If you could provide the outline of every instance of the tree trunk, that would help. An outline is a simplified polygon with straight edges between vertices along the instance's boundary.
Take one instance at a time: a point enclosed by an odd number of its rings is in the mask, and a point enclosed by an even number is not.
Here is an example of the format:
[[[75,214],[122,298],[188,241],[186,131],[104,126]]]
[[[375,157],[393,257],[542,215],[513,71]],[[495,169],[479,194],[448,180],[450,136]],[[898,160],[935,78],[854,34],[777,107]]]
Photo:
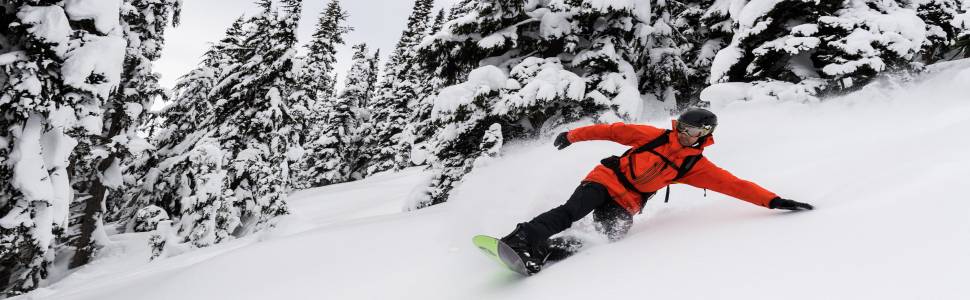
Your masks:
[[[94,253],[96,246],[92,238],[94,233],[98,226],[98,221],[102,219],[102,209],[105,197],[107,193],[107,187],[103,184],[103,180],[100,175],[116,160],[114,153],[100,162],[95,172],[91,177],[90,194],[92,196],[85,200],[85,206],[81,222],[80,235],[75,241],[74,246],[76,251],[69,266],[71,269],[84,265],[89,262],[91,257]]]
[[[90,183],[88,186],[90,197],[85,201],[83,215],[80,216],[81,220],[81,226],[78,238],[74,241],[75,253],[68,268],[74,268],[79,267],[89,262],[96,249],[93,239],[93,235],[98,227],[98,223],[102,220],[104,203],[108,191],[103,182],[103,174],[119,157],[119,153],[112,153],[99,162],[93,173],[88,176]],[[125,127],[125,113],[121,105],[116,105],[110,119],[108,121],[110,125],[107,134],[101,140],[105,143],[110,143],[112,137],[116,136],[121,132],[121,128]]]

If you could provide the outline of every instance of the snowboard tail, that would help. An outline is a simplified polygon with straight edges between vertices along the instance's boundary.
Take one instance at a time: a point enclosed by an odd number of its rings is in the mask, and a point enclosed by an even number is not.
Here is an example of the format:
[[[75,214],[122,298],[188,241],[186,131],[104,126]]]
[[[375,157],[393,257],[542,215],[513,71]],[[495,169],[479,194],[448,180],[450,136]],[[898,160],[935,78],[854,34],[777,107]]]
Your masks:
[[[525,276],[531,275],[526,268],[525,264],[521,257],[509,246],[500,240],[493,237],[482,235],[478,235],[473,238],[473,243],[487,255],[491,257],[508,269]]]

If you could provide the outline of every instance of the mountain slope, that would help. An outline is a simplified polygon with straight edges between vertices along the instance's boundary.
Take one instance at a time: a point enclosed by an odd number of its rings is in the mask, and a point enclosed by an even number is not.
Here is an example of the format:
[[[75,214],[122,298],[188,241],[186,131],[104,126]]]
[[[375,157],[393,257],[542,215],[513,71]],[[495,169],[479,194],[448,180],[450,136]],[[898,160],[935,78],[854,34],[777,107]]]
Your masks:
[[[474,234],[504,235],[519,223],[564,202],[585,174],[604,156],[622,152],[625,147],[605,141],[579,143],[559,152],[546,140],[507,145],[504,156],[476,169],[454,193],[451,202],[415,212],[398,213],[412,187],[425,181],[427,173],[416,169],[373,177],[359,182],[298,192],[289,199],[294,215],[285,218],[277,229],[251,237],[146,264],[145,234],[115,235],[116,244],[93,264],[67,276],[63,281],[26,296],[48,299],[598,299],[606,298],[701,299],[724,298],[767,299],[953,299],[970,295],[970,287],[962,281],[970,277],[970,205],[964,191],[970,177],[966,132],[970,125],[970,103],[964,96],[970,77],[968,62],[959,62],[912,85],[883,84],[821,103],[735,102],[716,108],[720,119],[715,142],[704,155],[741,178],[752,180],[784,197],[814,204],[817,210],[795,213],[768,210],[716,193],[681,185],[673,186],[669,204],[654,198],[637,218],[628,238],[611,244],[594,234],[587,218],[569,231],[592,240],[591,246],[574,257],[550,266],[538,275],[525,279],[502,269],[478,252],[470,242]],[[656,120],[652,125],[669,127],[669,120]]]

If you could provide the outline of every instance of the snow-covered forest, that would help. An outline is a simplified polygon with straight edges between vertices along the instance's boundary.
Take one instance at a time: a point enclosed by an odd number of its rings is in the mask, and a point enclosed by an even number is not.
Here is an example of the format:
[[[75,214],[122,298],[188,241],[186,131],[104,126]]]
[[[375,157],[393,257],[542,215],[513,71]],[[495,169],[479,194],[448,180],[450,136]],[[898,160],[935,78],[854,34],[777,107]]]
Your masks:
[[[730,164],[745,173],[834,206],[833,193],[844,192],[858,199],[827,215],[802,218],[811,224],[848,224],[839,214],[879,205],[879,198],[843,186],[849,182],[864,190],[882,186],[872,181],[887,175],[932,174],[916,179],[937,195],[949,187],[929,184],[965,179],[967,163],[951,154],[963,144],[940,143],[944,139],[958,139],[970,113],[958,90],[970,82],[970,4],[957,0],[684,0],[462,0],[444,7],[432,0],[415,0],[401,29],[391,50],[348,39],[350,14],[338,0],[327,0],[323,11],[306,13],[302,0],[255,0],[258,12],[239,16],[170,90],[162,86],[155,65],[166,45],[165,30],[179,26],[184,0],[5,0],[0,6],[0,252],[0,297],[120,299],[147,298],[130,292],[107,295],[93,290],[118,274],[144,269],[152,280],[216,256],[285,278],[287,269],[250,261],[293,253],[283,266],[313,260],[315,270],[293,273],[327,281],[337,299],[396,297],[338,282],[366,273],[384,273],[374,281],[401,290],[401,271],[421,268],[402,262],[419,261],[431,267],[417,275],[455,288],[437,295],[416,277],[405,280],[420,287],[404,298],[474,299],[472,290],[490,285],[482,298],[543,298],[535,291],[496,291],[494,277],[463,256],[473,234],[503,234],[519,221],[561,203],[588,168],[619,147],[580,148],[582,152],[551,161],[551,140],[557,133],[582,125],[621,122],[669,126],[669,119],[690,107],[705,107],[736,123],[724,127],[727,152],[742,157]],[[943,276],[930,293],[847,293],[854,296],[960,298],[946,289],[959,268],[970,267],[966,252],[959,258],[945,256],[968,249],[968,243],[947,242],[949,248],[931,262],[950,261],[958,268],[926,267],[927,272]],[[692,192],[684,192],[671,213],[652,208],[636,219],[659,218],[636,232],[692,209],[723,225],[714,210],[740,219],[745,213],[715,206]],[[255,293],[245,289],[224,295],[216,288],[234,280],[220,278],[207,288],[181,290],[178,298],[327,298],[308,289]],[[935,220],[950,227],[939,236],[970,232],[966,204],[938,203],[948,212]],[[600,253],[639,252],[644,244],[668,258],[689,247],[662,249],[651,245],[650,236],[634,236],[630,244],[602,245]],[[582,285],[581,276],[550,275],[533,277],[532,286]],[[821,167],[848,168],[828,187],[813,190],[798,183],[820,184]],[[305,258],[311,252],[383,262],[380,266]],[[384,250],[367,236],[389,236],[391,246],[420,241],[418,250]],[[928,221],[917,227],[889,226],[908,239],[937,228]],[[757,242],[749,223],[719,231]],[[315,15],[310,39],[297,38],[301,16]],[[352,45],[348,70],[337,70],[337,50]],[[737,270],[729,255],[706,263]],[[640,274],[625,268],[623,277],[663,277],[663,271]],[[898,194],[916,197],[898,181],[886,180]],[[151,285],[140,279],[119,282],[137,290]],[[871,245],[899,247],[881,234]],[[881,166],[865,159],[890,159],[902,166]],[[839,143],[849,149],[836,156],[828,151]],[[800,298],[844,298],[811,292]],[[901,215],[907,206],[892,204],[891,215]],[[921,123],[933,131],[900,130]],[[867,179],[856,172],[863,169],[882,175]],[[770,276],[770,269],[753,267],[758,276]],[[660,235],[658,239],[678,243],[680,237]],[[660,290],[666,298],[678,298],[672,290]],[[812,233],[812,241],[825,241],[824,234]],[[585,264],[581,256],[573,268],[579,272]],[[199,274],[212,274],[218,267],[206,267]],[[447,280],[468,275],[480,280]],[[677,267],[653,263],[642,268]],[[809,271],[793,277],[811,280]],[[767,253],[775,263],[785,257]],[[704,228],[702,220],[685,224]]]

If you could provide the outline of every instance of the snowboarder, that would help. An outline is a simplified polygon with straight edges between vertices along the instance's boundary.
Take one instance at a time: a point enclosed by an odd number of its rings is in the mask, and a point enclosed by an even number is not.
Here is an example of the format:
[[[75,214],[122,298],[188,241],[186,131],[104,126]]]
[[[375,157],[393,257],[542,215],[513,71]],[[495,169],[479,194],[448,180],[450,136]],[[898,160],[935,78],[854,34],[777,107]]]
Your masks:
[[[546,261],[552,261],[564,258],[573,252],[578,240],[560,237],[549,240],[550,237],[569,228],[572,224],[592,212],[595,228],[613,242],[624,236],[631,227],[633,217],[658,190],[672,183],[681,183],[722,193],[764,207],[789,210],[812,210],[812,205],[782,198],[752,182],[741,179],[718,167],[701,155],[704,148],[713,144],[713,132],[717,125],[717,117],[706,109],[690,109],[671,122],[673,130],[665,130],[651,126],[619,123],[591,125],[560,133],[553,143],[560,151],[575,142],[593,140],[608,140],[633,147],[621,156],[606,158],[588,174],[566,203],[539,215],[528,222],[518,224],[513,232],[500,239],[520,256],[529,274],[539,272]]]

